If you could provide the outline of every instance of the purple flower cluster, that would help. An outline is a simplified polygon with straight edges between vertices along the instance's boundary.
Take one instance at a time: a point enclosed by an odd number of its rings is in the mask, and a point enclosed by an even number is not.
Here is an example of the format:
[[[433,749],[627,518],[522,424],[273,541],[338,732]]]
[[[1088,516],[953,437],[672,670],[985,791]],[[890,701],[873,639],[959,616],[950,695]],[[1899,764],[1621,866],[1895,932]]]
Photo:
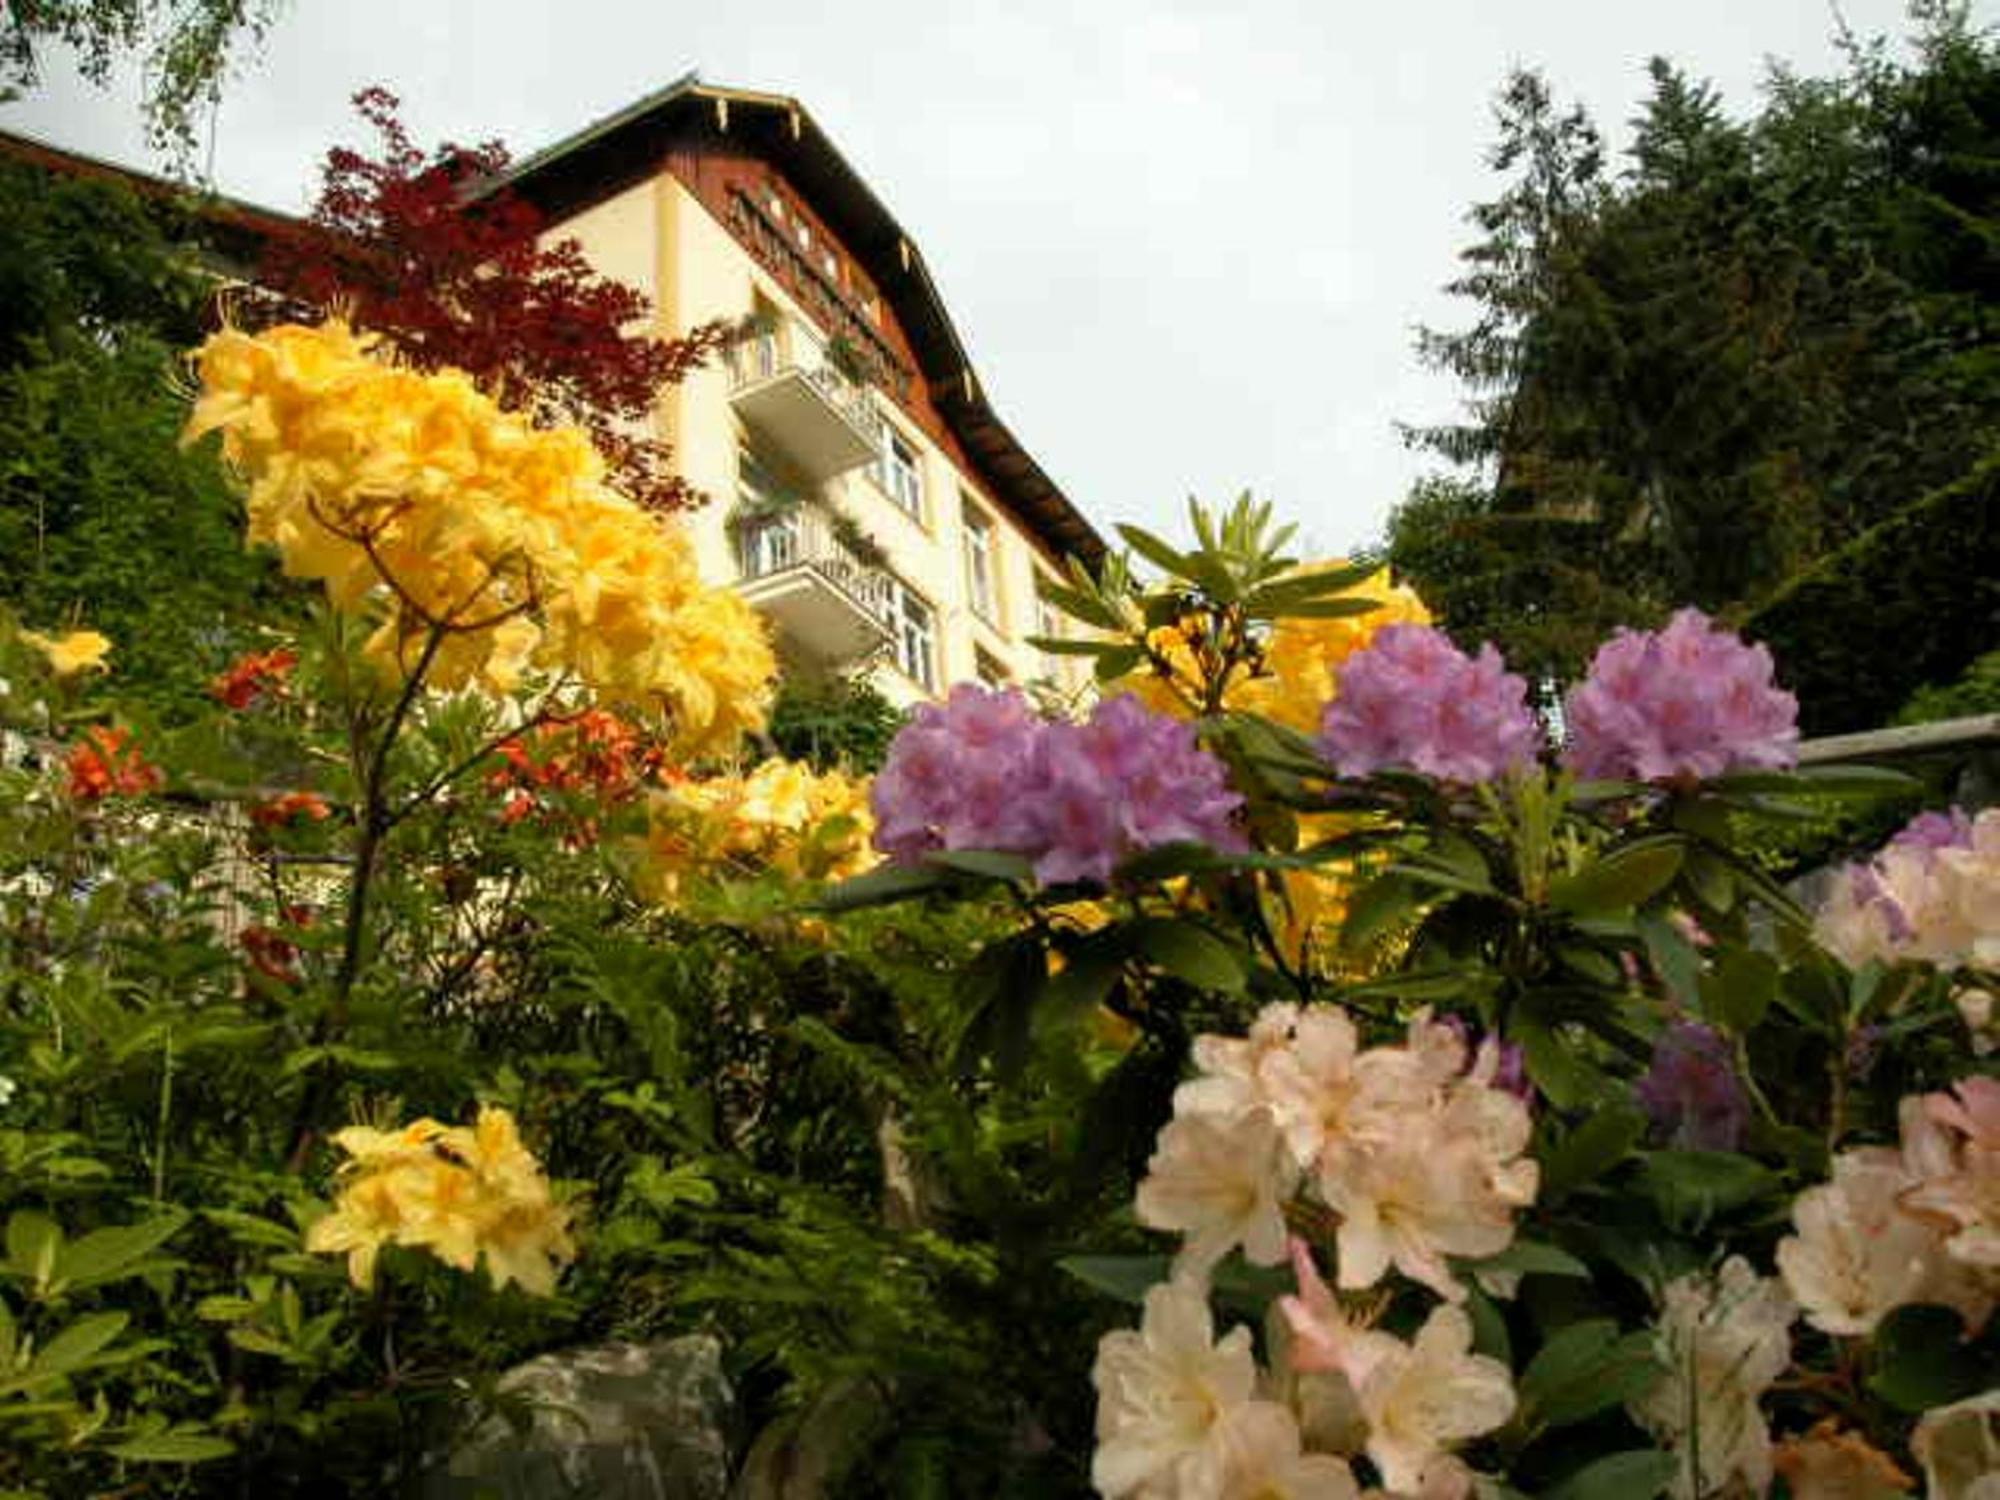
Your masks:
[[[1648,1072],[1633,1085],[1637,1100],[1670,1146],[1681,1149],[1732,1150],[1741,1144],[1749,1122],[1750,1100],[1736,1071],[1728,1042],[1714,1030],[1696,1022],[1676,1021],[1659,1037]]]
[[[1542,736],[1527,703],[1525,679],[1509,673],[1493,645],[1483,645],[1476,659],[1458,650],[1442,632],[1424,625],[1394,624],[1383,627],[1366,648],[1349,657],[1339,668],[1337,696],[1322,711],[1320,743],[1326,756],[1343,776],[1363,776],[1388,768],[1410,769],[1443,781],[1469,784],[1490,781],[1533,760]]]
[[[878,848],[898,862],[912,862],[937,849],[984,849],[1024,854],[1043,884],[1108,880],[1117,863],[1142,850],[1182,840],[1236,852],[1247,846],[1232,819],[1243,799],[1227,787],[1223,765],[1199,747],[1192,725],[1148,712],[1129,694],[1101,703],[1086,724],[1044,721],[1015,689],[999,692],[961,684],[944,706],[923,706],[895,739],[871,792]]]
[[[1954,806],[1946,811],[1930,811],[1919,814],[1890,840],[1891,846],[1931,852],[1953,848],[1970,848],[1973,844],[1973,824],[1969,816],[1960,808]]]
[[[1587,679],[1569,692],[1563,707],[1571,742],[1564,761],[1581,776],[1596,779],[1633,779],[1658,782],[1715,777],[1736,768],[1787,768],[1796,761],[1797,700],[1774,684],[1770,653],[1714,626],[1700,610],[1683,609],[1658,633],[1621,629],[1597,651]]]

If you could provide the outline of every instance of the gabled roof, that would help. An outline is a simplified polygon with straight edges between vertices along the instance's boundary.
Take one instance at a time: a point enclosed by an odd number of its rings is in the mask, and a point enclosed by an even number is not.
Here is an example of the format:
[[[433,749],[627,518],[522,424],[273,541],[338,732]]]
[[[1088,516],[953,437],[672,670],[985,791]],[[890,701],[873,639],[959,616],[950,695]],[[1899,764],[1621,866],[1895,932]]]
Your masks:
[[[704,84],[692,73],[521,161],[486,191],[508,186],[556,221],[657,170],[667,147],[692,127],[720,129],[755,146],[811,206],[873,279],[910,341],[929,394],[956,438],[1001,500],[1056,550],[1076,554],[1094,566],[1106,552],[1104,541],[994,412],[923,258],[908,235],[799,102],[789,96]]]

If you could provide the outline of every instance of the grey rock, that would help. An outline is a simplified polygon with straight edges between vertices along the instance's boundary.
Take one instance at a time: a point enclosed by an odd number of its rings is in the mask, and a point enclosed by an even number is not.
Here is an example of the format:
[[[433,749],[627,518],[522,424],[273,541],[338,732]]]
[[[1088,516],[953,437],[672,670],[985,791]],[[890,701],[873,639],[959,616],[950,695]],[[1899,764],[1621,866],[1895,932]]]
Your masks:
[[[425,1500],[723,1500],[728,1488],[728,1426],[732,1394],[721,1368],[721,1345],[708,1335],[643,1344],[614,1342],[544,1355],[510,1370],[497,1383],[506,1408],[482,1419],[428,1476],[419,1493]]]

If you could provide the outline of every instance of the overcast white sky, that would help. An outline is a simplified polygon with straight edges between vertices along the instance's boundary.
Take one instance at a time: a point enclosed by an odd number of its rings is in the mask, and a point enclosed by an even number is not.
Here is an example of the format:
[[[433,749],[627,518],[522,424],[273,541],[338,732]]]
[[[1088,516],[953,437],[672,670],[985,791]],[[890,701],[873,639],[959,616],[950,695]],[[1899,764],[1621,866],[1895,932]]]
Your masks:
[[[1129,518],[1177,533],[1185,495],[1227,496],[1246,486],[1277,501],[1321,551],[1368,542],[1424,463],[1402,449],[1391,424],[1449,414],[1457,391],[1416,364],[1410,330],[1460,319],[1439,286],[1453,275],[1468,205],[1490,193],[1491,96],[1511,64],[1541,66],[1563,97],[1583,100],[1616,140],[1643,91],[1645,58],[1661,52],[1717,84],[1735,109],[1748,110],[1770,56],[1812,73],[1835,66],[1829,0],[1248,0],[1235,4],[1124,0],[846,3],[622,0],[294,0],[258,58],[250,59],[220,109],[212,166],[222,191],[291,210],[305,206],[326,146],[359,139],[347,98],[372,81],[399,92],[418,140],[501,138],[521,157],[682,74],[799,97],[923,249],[996,406],[1031,452],[1102,529]],[[131,89],[104,96],[79,84],[58,65],[40,91],[0,112],[0,127],[147,166]],[[1903,0],[1840,0],[1849,23],[1862,34],[1903,32]]]

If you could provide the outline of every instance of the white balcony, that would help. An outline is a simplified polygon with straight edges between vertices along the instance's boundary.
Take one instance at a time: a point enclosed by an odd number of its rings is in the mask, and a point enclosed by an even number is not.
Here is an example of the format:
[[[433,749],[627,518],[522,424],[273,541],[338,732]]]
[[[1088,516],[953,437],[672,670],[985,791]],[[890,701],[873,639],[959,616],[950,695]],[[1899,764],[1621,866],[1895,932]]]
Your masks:
[[[845,665],[882,649],[891,642],[895,600],[890,579],[838,538],[824,515],[801,502],[782,512],[752,521],[738,529],[737,547],[742,576],[737,587],[743,598],[771,618],[790,653],[826,666]]]
[[[872,407],[866,389],[829,364],[821,345],[794,319],[785,328],[762,331],[735,343],[729,351],[733,406],[746,424],[786,455],[804,479],[816,484],[877,459],[881,450],[881,420]]]

